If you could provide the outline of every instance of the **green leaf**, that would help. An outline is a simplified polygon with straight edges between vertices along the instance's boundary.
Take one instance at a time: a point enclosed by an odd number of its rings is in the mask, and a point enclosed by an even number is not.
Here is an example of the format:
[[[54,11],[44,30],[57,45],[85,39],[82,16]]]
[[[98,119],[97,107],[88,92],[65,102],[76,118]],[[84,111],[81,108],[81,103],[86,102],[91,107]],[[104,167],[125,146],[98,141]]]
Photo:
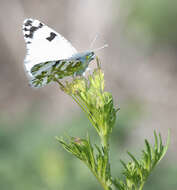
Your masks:
[[[131,157],[135,164],[136,164],[137,168],[140,168],[139,162],[137,160],[130,152],[127,152],[130,157]]]

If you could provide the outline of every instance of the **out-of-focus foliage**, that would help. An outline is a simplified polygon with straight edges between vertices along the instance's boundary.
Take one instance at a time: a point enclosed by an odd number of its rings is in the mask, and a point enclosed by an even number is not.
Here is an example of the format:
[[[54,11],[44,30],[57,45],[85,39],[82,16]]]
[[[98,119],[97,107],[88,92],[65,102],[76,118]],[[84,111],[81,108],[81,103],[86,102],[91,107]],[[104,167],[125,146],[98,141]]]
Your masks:
[[[144,38],[145,43],[147,41],[159,44],[165,43],[175,45],[177,44],[177,21],[176,23],[177,17],[177,1],[161,0],[134,0],[132,1],[124,1],[123,3],[127,2],[126,3],[126,7],[128,7],[128,15],[126,19],[127,19],[128,32],[132,35],[132,33],[137,37],[143,37],[140,39]]]

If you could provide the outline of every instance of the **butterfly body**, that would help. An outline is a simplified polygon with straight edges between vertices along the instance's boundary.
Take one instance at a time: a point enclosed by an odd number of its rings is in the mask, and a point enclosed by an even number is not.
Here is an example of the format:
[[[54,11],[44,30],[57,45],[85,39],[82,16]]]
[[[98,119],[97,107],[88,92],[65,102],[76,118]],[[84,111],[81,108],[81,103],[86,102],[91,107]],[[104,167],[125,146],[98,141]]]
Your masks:
[[[30,82],[33,87],[40,87],[44,86],[49,83],[55,79],[61,79],[68,76],[74,76],[83,75],[87,68],[89,64],[95,57],[94,51],[82,52],[84,53],[78,53],[76,49],[62,36],[44,24],[37,20],[29,19],[24,20],[23,29],[24,37],[26,44],[27,50],[27,54],[24,61],[25,68],[31,80]]]
[[[78,70],[75,74],[76,76],[80,76],[86,73],[85,72],[87,69],[89,64],[93,59],[94,61],[95,55],[96,54],[92,51],[86,51],[88,52],[78,53],[74,55],[73,55],[71,59],[79,61],[82,63],[82,67],[81,65],[82,68]]]

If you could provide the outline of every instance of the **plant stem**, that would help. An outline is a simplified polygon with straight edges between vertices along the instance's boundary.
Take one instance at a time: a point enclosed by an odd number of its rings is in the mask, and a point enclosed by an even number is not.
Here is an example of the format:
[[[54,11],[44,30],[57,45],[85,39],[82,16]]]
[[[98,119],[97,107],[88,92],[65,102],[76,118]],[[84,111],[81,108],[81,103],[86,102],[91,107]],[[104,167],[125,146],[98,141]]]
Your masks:
[[[105,183],[102,179],[98,177],[97,173],[85,162],[84,162],[93,174],[96,178],[103,188],[105,190],[110,190],[110,187],[106,186],[108,185],[106,184]]]
[[[87,114],[88,118],[93,126],[94,126],[96,130],[97,130],[97,129],[91,115],[87,109],[88,108],[84,105],[72,94],[71,96],[76,103],[80,106],[83,111]]]
[[[87,107],[77,95],[67,93],[72,97],[72,98],[86,114],[88,118],[97,131],[100,137],[102,147],[103,151],[104,160],[105,162],[105,166],[106,170],[110,172],[109,159],[109,135],[107,134],[99,134],[99,130],[98,130],[96,125],[92,117],[92,116]],[[111,190],[111,188],[109,184],[106,183],[109,181],[106,181],[110,179],[108,178],[107,180],[106,174],[104,174],[101,176],[99,176],[95,170],[86,162],[84,162],[96,178],[103,188],[105,190]],[[59,84],[60,88],[64,90],[65,88],[65,86],[57,79],[54,80]]]
[[[146,182],[142,182],[139,188],[139,190],[142,190],[144,186],[144,183]]]
[[[95,128],[97,130],[98,130],[97,127],[96,127],[91,115],[88,110],[86,106],[85,105],[81,103],[82,102],[78,100],[77,97],[72,94],[70,95],[73,99],[81,108],[88,116],[88,118],[92,124]],[[63,90],[65,87],[58,79],[55,79],[55,80]]]
[[[101,141],[101,143],[104,148],[109,149],[109,135],[100,135]]]

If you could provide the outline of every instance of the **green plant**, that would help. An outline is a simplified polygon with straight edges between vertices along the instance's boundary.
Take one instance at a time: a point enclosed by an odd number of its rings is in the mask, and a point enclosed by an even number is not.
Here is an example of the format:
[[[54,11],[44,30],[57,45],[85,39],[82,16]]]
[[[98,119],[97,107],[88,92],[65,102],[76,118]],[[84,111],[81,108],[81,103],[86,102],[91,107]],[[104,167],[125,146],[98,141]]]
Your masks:
[[[129,158],[130,156],[131,160],[128,164],[121,160],[123,167],[123,178],[114,178],[111,173],[110,161],[109,160],[110,153],[109,141],[116,119],[116,114],[120,108],[114,108],[113,99],[111,93],[104,91],[104,75],[101,69],[99,61],[97,57],[97,68],[93,72],[86,77],[82,76],[73,78],[70,82],[66,80],[66,81],[62,83],[56,78],[52,79],[59,84],[61,90],[70,96],[81,108],[85,113],[90,121],[92,125],[95,129],[100,139],[100,145],[92,145],[89,135],[85,139],[77,137],[71,137],[67,136],[66,138],[56,137],[58,141],[63,147],[65,149],[79,159],[85,163],[96,178],[99,182],[104,190],[111,190],[115,188],[119,190],[142,190],[145,182],[150,174],[154,167],[158,164],[165,154],[167,150],[169,142],[169,134],[168,136],[167,145],[163,145],[162,142],[161,135],[157,136],[155,130],[154,132],[155,143],[153,147],[146,139],[145,142],[145,150],[142,151],[142,156],[140,160],[136,159],[132,154],[128,152]]]

